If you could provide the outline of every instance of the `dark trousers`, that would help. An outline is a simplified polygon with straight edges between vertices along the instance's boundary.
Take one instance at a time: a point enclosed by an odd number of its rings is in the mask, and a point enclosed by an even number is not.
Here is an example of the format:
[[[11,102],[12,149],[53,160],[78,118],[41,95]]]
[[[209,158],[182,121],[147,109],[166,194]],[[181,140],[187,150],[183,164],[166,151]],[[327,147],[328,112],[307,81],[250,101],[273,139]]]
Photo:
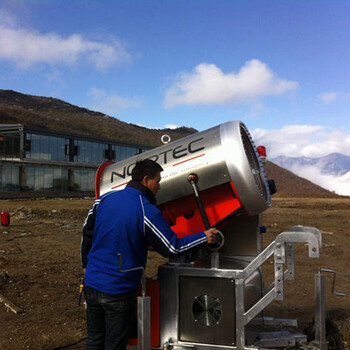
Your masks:
[[[85,287],[85,297],[87,304],[87,327],[88,325],[87,335],[86,350],[126,350],[126,346],[136,322],[135,310],[136,308],[136,292],[119,295],[109,295],[87,287]]]

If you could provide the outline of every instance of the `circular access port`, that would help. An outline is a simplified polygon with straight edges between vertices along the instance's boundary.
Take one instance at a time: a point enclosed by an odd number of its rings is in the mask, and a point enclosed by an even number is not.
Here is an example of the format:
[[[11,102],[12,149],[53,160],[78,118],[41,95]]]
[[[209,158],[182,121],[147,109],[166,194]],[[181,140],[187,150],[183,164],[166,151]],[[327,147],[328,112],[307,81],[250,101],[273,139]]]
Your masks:
[[[202,295],[195,298],[192,308],[193,316],[196,322],[202,325],[207,327],[215,325],[220,322],[222,312],[221,305],[218,299],[212,296],[208,295]]]

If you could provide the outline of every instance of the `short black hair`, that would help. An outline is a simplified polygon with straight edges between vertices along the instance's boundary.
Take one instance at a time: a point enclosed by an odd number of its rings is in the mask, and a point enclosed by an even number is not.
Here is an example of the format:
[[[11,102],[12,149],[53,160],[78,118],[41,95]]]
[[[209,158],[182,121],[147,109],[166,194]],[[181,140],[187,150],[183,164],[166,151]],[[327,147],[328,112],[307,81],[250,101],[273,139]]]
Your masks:
[[[141,160],[137,161],[135,166],[132,170],[131,177],[132,175],[132,180],[138,182],[142,182],[142,181],[145,176],[149,176],[152,179],[156,177],[157,173],[163,171],[163,169],[159,164],[154,161],[150,159],[143,159],[145,160]]]

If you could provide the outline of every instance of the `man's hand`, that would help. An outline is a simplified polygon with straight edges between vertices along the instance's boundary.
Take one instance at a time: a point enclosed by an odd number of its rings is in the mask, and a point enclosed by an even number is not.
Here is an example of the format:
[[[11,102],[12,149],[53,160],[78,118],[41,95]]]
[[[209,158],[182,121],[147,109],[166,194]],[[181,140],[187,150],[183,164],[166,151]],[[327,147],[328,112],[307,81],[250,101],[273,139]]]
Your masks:
[[[210,229],[203,232],[206,234],[207,238],[207,243],[210,244],[214,244],[216,241],[216,239],[218,232],[215,228],[210,228]]]

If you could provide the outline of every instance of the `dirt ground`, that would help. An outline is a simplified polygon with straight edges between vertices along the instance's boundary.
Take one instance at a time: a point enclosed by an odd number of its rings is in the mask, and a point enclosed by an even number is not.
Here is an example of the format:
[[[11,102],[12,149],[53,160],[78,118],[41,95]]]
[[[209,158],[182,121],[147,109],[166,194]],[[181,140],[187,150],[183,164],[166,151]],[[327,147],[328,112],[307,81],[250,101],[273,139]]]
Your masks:
[[[87,213],[92,203],[93,198],[77,199],[40,199],[1,200],[0,209],[10,211],[11,223],[9,227],[0,227],[0,298],[4,297],[24,312],[16,314],[0,302],[0,350],[32,349],[83,349],[86,332],[86,320],[84,306],[77,307],[78,290],[82,275],[80,264],[80,252],[81,228]],[[312,318],[314,299],[314,275],[320,267],[337,271],[336,291],[348,293],[345,297],[331,295],[331,277],[326,275],[326,290],[327,310],[342,330],[346,348],[350,348],[350,274],[348,270],[350,265],[350,233],[349,229],[350,207],[350,198],[308,198],[274,197],[273,206],[264,213],[264,223],[268,231],[264,236],[264,246],[273,241],[276,235],[296,224],[320,228],[323,235],[323,245],[320,259],[308,259],[307,248],[302,242],[296,246],[296,280],[286,282],[285,301],[275,302],[268,308],[272,315],[285,317],[299,317],[301,327]],[[149,258],[149,268],[147,272],[149,276],[156,274],[157,266],[165,261],[153,253]]]

